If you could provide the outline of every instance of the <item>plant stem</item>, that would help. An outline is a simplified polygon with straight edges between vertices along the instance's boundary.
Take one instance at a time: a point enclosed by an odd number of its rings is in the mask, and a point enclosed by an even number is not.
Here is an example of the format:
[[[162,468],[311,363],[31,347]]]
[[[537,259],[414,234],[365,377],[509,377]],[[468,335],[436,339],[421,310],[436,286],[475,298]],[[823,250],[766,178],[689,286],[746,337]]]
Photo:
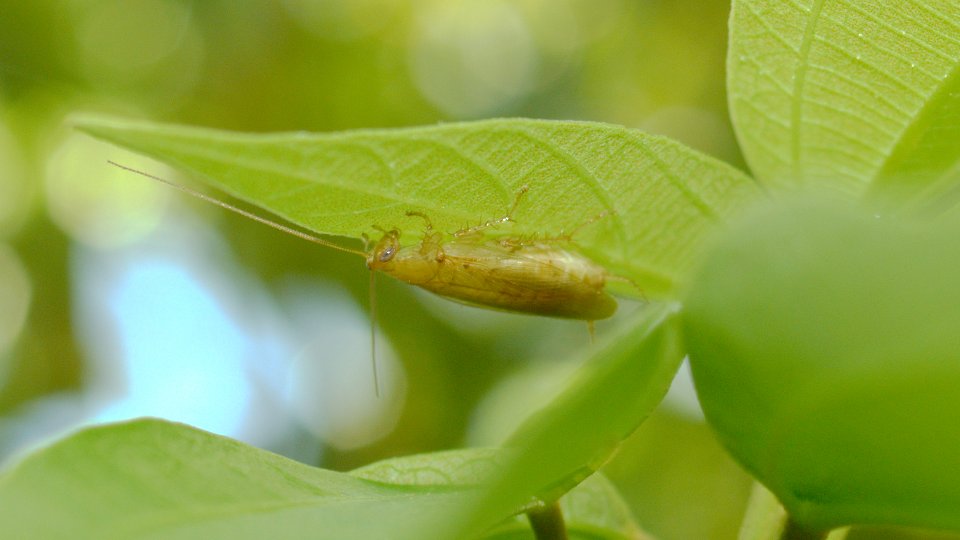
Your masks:
[[[558,502],[556,501],[543,507],[526,512],[536,540],[567,540],[568,536],[564,522],[562,511]]]
[[[793,520],[788,517],[781,536],[781,540],[825,540],[827,537],[830,531],[812,531],[802,527]]]

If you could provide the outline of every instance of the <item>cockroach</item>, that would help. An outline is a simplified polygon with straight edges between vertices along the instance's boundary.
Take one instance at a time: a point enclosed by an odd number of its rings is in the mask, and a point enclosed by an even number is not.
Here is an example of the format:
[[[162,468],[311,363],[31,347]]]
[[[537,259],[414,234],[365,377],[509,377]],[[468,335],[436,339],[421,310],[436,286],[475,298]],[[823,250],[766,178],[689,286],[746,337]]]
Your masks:
[[[378,271],[446,298],[476,306],[514,312],[588,321],[592,333],[593,321],[611,317],[617,309],[617,301],[604,290],[611,275],[606,269],[577,253],[557,246],[562,240],[569,243],[572,233],[559,238],[523,239],[491,239],[483,234],[485,230],[509,222],[527,187],[521,188],[510,211],[502,217],[446,235],[435,230],[429,218],[421,212],[410,211],[405,214],[423,219],[426,226],[420,244],[401,246],[399,229],[386,230],[373,226],[383,234],[377,243],[367,242],[367,251],[354,250],[257,215],[187,187],[129,167],[109,161],[119,168],[156,180],[213,204],[310,242],[364,257],[371,276],[371,311],[373,311],[373,276]],[[374,384],[379,395],[379,379],[374,354]]]
[[[386,231],[367,256],[367,267],[373,271],[381,271],[397,279],[462,303],[507,311],[554,317],[593,321],[610,317],[617,309],[617,302],[604,291],[608,273],[604,268],[578,254],[541,241],[524,243],[476,238],[477,227],[468,237],[454,233],[452,239],[445,239],[443,234],[435,231],[425,215],[409,211],[407,215],[424,218],[428,226],[419,245],[401,247],[397,229]]]

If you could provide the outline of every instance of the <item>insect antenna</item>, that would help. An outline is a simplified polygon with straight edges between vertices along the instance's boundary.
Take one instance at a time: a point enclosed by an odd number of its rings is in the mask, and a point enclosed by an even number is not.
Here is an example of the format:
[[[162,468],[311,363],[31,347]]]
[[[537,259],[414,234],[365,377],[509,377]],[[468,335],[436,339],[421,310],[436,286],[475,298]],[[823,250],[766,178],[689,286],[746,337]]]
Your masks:
[[[119,168],[157,181],[172,187],[180,191],[273,228],[300,238],[320,245],[366,258],[368,252],[351,249],[257,215],[188,187],[136,169],[108,160],[108,163]],[[369,289],[369,294],[371,325],[371,360],[375,393],[378,398],[380,397],[379,369],[376,354],[376,318],[375,285],[375,272],[370,270]],[[371,242],[364,233],[365,249],[369,251]]]
[[[375,278],[376,272],[369,270],[369,296],[370,318],[371,326],[370,330],[371,342],[371,366],[373,374],[374,387],[376,397],[380,398],[380,391],[379,372],[376,351],[376,323],[377,319],[376,315],[375,282]]]
[[[366,258],[368,253],[358,250],[350,249],[329,241],[257,215],[188,187],[136,169],[108,160],[108,163],[119,168],[157,181],[179,190],[185,193],[273,228],[311,242],[337,250],[357,255]]]

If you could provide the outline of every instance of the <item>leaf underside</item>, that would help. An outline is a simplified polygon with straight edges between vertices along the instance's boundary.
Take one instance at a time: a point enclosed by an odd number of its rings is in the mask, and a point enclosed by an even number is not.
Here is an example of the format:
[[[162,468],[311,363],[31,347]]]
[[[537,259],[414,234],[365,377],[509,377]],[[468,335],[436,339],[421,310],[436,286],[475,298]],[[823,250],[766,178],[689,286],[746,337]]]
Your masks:
[[[489,234],[545,238],[570,245],[622,277],[630,278],[650,295],[672,290],[691,264],[703,235],[760,193],[754,181],[734,168],[664,138],[616,126],[595,123],[508,119],[391,130],[368,130],[329,134],[290,133],[257,135],[84,116],[74,122],[80,130],[171,164],[232,195],[317,233],[359,238],[363,233],[376,237],[374,226],[403,230],[402,243],[411,245],[420,239],[424,221],[404,215],[408,211],[424,212],[438,230],[449,233],[505,216],[523,186],[529,187],[513,215],[514,222],[497,228]],[[572,235],[569,241],[557,238]]]
[[[854,196],[883,193],[887,199],[933,201],[956,189],[960,172],[960,4],[952,0],[916,1],[737,0],[733,3],[728,68],[728,88],[731,111],[741,146],[755,176],[767,184],[785,186],[826,185]]]

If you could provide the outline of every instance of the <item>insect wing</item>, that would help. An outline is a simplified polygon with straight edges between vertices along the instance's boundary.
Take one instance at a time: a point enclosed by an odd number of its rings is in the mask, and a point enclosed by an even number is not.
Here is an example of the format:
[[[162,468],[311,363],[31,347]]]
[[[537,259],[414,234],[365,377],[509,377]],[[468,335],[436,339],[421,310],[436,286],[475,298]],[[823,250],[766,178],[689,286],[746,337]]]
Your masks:
[[[446,244],[444,248],[444,262],[433,288],[434,292],[466,302],[505,310],[561,317],[591,320],[608,317],[616,308],[616,302],[603,291],[606,273],[604,269],[581,256],[547,246],[528,246],[516,249],[508,249],[496,244]]]

